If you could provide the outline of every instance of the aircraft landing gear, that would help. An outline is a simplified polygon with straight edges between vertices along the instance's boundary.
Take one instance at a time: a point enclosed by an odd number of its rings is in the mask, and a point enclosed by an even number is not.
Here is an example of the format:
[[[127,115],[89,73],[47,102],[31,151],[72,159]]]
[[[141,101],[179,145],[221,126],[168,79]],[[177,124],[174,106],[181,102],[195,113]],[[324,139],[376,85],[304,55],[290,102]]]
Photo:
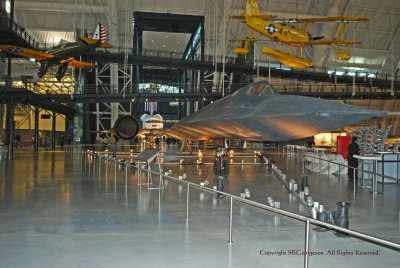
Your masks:
[[[50,66],[50,65],[49,61],[44,61],[40,62],[41,64],[41,65],[38,72],[38,77],[41,78],[45,75],[47,71]]]
[[[217,158],[214,162],[213,170],[215,175],[218,175],[217,180],[217,190],[222,192],[224,188],[224,175],[228,175],[230,170],[230,166],[228,161],[223,159],[226,155],[226,152],[224,148],[219,148],[217,154]],[[217,197],[220,198],[222,197],[222,194],[217,194]]]
[[[224,188],[224,177],[222,176],[218,176],[217,181],[217,190],[222,192]],[[219,194],[218,192],[217,196],[218,198],[222,198],[222,194]]]
[[[226,160],[224,160],[225,155],[226,157],[226,153],[225,149],[221,148],[219,148],[217,154],[217,158],[214,162],[213,169],[215,175],[219,175],[221,176],[225,175],[229,175],[230,167],[229,162]]]
[[[65,73],[67,69],[68,65],[68,63],[63,63],[65,64],[60,65],[58,70],[55,76],[58,81],[62,81],[61,80]]]

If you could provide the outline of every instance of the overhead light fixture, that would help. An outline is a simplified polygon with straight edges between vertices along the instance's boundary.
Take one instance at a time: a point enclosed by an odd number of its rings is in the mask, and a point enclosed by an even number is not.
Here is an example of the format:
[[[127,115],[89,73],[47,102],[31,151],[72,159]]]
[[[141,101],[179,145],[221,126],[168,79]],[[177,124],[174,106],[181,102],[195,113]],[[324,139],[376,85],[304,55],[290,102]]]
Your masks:
[[[177,41],[178,45],[180,42],[181,41]]]
[[[166,46],[167,45],[163,45],[164,49]]]

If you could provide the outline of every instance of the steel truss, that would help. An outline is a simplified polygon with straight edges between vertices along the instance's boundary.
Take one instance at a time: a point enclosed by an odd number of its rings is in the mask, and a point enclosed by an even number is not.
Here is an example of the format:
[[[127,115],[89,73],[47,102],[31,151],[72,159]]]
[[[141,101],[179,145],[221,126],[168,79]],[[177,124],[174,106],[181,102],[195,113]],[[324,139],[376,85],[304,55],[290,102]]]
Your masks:
[[[103,94],[101,95],[118,94],[125,98],[126,94],[133,94],[133,65],[124,65],[122,70],[118,65],[119,64],[111,63],[103,65],[100,69],[95,69],[96,95]],[[132,112],[132,107],[131,103],[109,102],[105,102],[103,103],[96,103],[96,109],[94,113],[96,116],[96,131],[104,131],[110,129],[114,124],[119,115],[130,115]]]

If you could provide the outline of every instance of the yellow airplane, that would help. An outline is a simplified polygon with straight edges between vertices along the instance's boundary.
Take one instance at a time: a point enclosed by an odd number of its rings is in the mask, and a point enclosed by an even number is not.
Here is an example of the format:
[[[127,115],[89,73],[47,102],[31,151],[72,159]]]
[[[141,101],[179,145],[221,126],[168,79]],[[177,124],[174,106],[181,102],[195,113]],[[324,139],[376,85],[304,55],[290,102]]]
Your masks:
[[[357,17],[326,17],[312,18],[290,19],[278,19],[271,15],[261,15],[258,5],[257,0],[247,0],[246,7],[243,15],[237,16],[233,16],[232,18],[241,20],[241,22],[245,23],[251,28],[245,39],[235,39],[238,43],[233,52],[237,54],[247,54],[249,51],[250,42],[265,41],[267,40],[254,39],[257,32],[271,39],[275,42],[279,42],[281,46],[279,51],[264,46],[262,52],[276,59],[283,64],[296,68],[305,69],[314,65],[314,62],[303,58],[303,47],[314,45],[331,45],[336,49],[338,59],[348,61],[352,56],[346,51],[351,45],[361,43],[358,41],[352,41],[342,40],[349,22],[358,22],[369,21],[369,18]],[[320,40],[325,37],[321,36],[312,38],[308,31],[314,22],[339,22],[334,40]],[[282,52],[282,45],[287,45],[287,53]],[[303,23],[301,27],[294,27],[292,23]]]
[[[58,70],[55,76],[60,82],[66,71],[68,66],[72,67],[89,69],[98,67],[98,65],[90,63],[75,60],[75,58],[94,48],[101,47],[112,48],[113,46],[105,42],[106,38],[106,32],[103,25],[99,23],[92,38],[84,37],[80,37],[78,42],[60,42],[60,44],[51,48],[44,52],[12,45],[0,45],[0,51],[3,50],[4,52],[14,54],[28,58],[33,58],[40,62],[41,65],[39,69],[38,76],[40,79],[44,76],[50,66],[59,66]]]

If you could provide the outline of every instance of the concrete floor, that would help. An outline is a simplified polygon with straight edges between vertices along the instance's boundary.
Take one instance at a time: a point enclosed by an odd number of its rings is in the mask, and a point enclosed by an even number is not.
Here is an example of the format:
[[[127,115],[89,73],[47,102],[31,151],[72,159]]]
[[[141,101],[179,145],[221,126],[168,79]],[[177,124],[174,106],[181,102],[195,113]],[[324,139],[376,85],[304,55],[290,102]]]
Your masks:
[[[233,245],[228,245],[229,199],[217,199],[214,195],[194,189],[190,189],[190,219],[186,222],[186,187],[171,180],[165,180],[165,190],[148,190],[147,186],[137,187],[137,174],[132,171],[125,185],[125,168],[117,166],[117,178],[114,177],[114,165],[110,163],[107,177],[104,161],[99,171],[98,161],[95,167],[84,164],[79,156],[60,151],[35,153],[28,151],[17,151],[13,160],[0,159],[0,267],[266,267],[303,267],[304,233],[304,223],[281,217],[238,203],[234,203],[233,226]],[[351,202],[349,228],[400,243],[399,214],[399,194],[397,184],[386,184],[383,192],[372,202],[370,189],[357,187],[355,193],[346,176],[322,176],[310,173],[310,194],[330,211],[337,209],[335,204],[338,200]],[[310,267],[362,266],[367,267],[396,267],[400,260],[400,253],[353,238],[338,238],[331,232],[310,232],[310,251],[314,253],[320,252],[324,255],[310,257]],[[231,173],[225,183],[225,191],[238,196],[247,187],[251,192],[251,200],[266,204],[267,195],[282,203],[280,208],[308,216],[308,209],[302,206],[295,197],[287,192],[279,181],[261,165],[232,166]],[[199,157],[184,157],[184,165],[176,165],[182,158],[168,153],[163,159],[163,170],[171,170],[174,177],[187,173],[189,181],[198,183],[207,179],[212,187],[215,181],[211,165],[194,165]],[[270,154],[280,169],[300,183],[302,171],[301,161],[278,154]],[[251,151],[246,154],[234,154],[233,162],[257,163]],[[202,162],[211,163],[214,159],[203,153]],[[378,252],[379,255],[356,255],[357,252]],[[259,253],[276,252],[272,255],[263,255]]]

